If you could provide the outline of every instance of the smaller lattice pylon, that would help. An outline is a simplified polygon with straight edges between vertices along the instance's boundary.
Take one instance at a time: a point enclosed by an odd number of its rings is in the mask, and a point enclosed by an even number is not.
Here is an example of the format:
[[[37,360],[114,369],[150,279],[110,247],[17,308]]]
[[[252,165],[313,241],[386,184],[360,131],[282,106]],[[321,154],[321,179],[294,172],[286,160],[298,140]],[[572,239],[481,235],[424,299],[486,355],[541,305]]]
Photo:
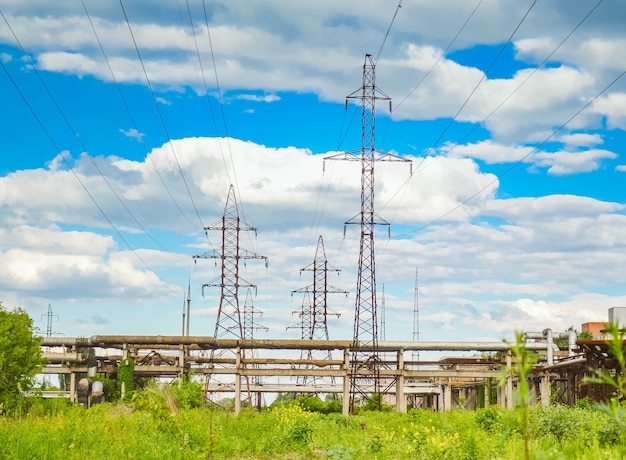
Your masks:
[[[327,295],[333,293],[349,294],[347,291],[328,285],[328,272],[340,273],[340,270],[330,265],[326,257],[322,236],[320,236],[318,242],[314,261],[306,267],[300,270],[300,273],[307,271],[313,271],[313,284],[303,287],[291,293],[304,293],[303,305],[300,314],[301,318],[302,340],[329,340],[327,317],[331,315],[339,317],[338,313],[328,312]],[[313,360],[317,359],[324,360],[332,359],[331,351],[302,350],[302,359]],[[305,376],[303,382],[307,381]],[[311,304],[311,295],[313,299]]]
[[[243,316],[244,320],[243,329],[243,338],[253,340],[255,330],[261,330],[268,331],[267,327],[259,325],[255,322],[255,316],[262,316],[262,311],[256,309],[253,304],[252,295],[252,289],[248,287],[243,308]],[[261,392],[254,393],[254,397],[255,401],[253,401],[253,393],[250,388],[250,385],[261,385],[261,376],[253,376],[249,377],[245,376],[248,398],[248,403],[251,408],[254,405],[260,409],[261,405]],[[258,357],[258,351],[255,349],[242,349],[242,357],[244,362],[244,366],[254,368],[259,366],[254,364],[249,366],[245,363],[247,359],[253,359]]]

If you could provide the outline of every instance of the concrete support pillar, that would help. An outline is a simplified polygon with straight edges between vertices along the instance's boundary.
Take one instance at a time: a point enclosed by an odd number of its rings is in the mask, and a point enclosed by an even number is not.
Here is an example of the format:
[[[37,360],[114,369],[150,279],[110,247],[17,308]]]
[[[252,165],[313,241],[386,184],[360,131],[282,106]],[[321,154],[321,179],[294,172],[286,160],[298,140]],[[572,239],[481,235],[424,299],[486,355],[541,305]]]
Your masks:
[[[237,346],[236,355],[235,383],[234,413],[236,415],[238,415],[241,409],[241,349]]]
[[[485,408],[489,407],[490,403],[490,386],[485,383],[484,388],[484,396],[483,394],[484,402],[484,406]]]
[[[441,384],[441,392],[439,395],[439,404],[438,404],[440,412],[445,412],[451,410],[452,402],[452,388],[448,379],[446,382]]]
[[[70,376],[70,387],[69,392],[70,390],[70,400],[73,404],[77,401],[76,394],[76,373],[72,370],[71,369]]]
[[[497,402],[498,406],[502,408],[506,408],[506,386],[499,386],[497,389]]]
[[[407,412],[407,401],[404,392],[404,383],[405,379],[404,374],[404,349],[399,349],[397,357],[399,374],[396,381],[396,409],[398,412],[405,413]]]
[[[179,357],[178,361],[179,371],[179,386],[182,385],[182,381],[185,375],[185,359],[186,355],[185,346],[181,344],[179,351]]]
[[[514,406],[513,395],[513,376],[511,370],[512,363],[512,359],[511,350],[507,350],[506,357],[507,378],[506,381],[506,407],[511,410]]]
[[[549,406],[551,398],[551,388],[549,376],[547,372],[542,375],[540,382],[540,404],[544,406]]]
[[[343,390],[342,413],[344,416],[348,416],[350,411],[350,351],[346,348],[344,351],[344,362],[343,367],[344,371],[343,382]]]
[[[123,344],[122,349],[122,362],[129,358],[129,351],[127,345],[128,344]],[[126,392],[126,387],[125,382],[121,382],[120,391],[120,400],[124,400]]]

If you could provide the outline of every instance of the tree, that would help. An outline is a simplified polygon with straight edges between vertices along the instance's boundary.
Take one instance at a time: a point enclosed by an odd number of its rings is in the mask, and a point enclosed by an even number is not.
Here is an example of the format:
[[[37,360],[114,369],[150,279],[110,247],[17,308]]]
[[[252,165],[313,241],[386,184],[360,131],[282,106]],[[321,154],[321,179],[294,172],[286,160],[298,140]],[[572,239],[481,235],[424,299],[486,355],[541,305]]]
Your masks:
[[[46,363],[41,354],[41,346],[42,338],[34,336],[33,322],[24,309],[18,308],[9,311],[0,303],[0,412],[14,410],[21,396],[21,391],[30,389],[34,382],[34,377]]]

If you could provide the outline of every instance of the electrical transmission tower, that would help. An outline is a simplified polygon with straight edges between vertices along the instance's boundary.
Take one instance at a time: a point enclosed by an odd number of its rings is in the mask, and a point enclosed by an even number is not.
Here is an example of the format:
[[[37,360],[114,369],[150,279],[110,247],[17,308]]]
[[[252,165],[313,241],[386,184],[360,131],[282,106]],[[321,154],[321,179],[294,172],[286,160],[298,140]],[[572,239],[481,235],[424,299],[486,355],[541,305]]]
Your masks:
[[[253,328],[244,328],[245,323],[242,319],[242,312],[239,302],[239,288],[256,288],[240,276],[240,260],[251,259],[263,259],[267,267],[267,258],[242,248],[240,244],[241,231],[257,231],[239,217],[239,211],[233,185],[230,185],[223,216],[215,225],[204,227],[204,231],[215,230],[221,231],[222,246],[218,249],[213,250],[192,257],[196,259],[221,259],[221,273],[216,279],[202,285],[203,296],[205,287],[220,287],[220,301],[217,316],[214,335],[215,338],[226,338],[244,339],[245,335],[252,332]],[[211,358],[223,355],[229,351],[223,350],[216,355],[214,351],[211,352]]]
[[[354,412],[356,396],[360,394],[365,397],[372,394],[377,395],[379,407],[381,402],[380,360],[378,350],[378,334],[375,267],[374,230],[376,225],[390,225],[375,213],[374,198],[375,163],[379,161],[392,161],[411,162],[406,159],[375,149],[375,108],[376,100],[388,100],[391,108],[391,99],[375,86],[375,64],[370,54],[366,54],[363,69],[362,87],[347,96],[346,106],[349,98],[361,100],[362,118],[362,141],[360,150],[333,155],[325,159],[361,161],[361,209],[359,214],[345,223],[360,225],[360,244],[354,325],[354,334],[351,358],[350,389],[350,411]]]
[[[42,314],[41,317],[46,316],[47,318],[46,335],[46,337],[50,337],[54,334],[60,334],[58,333],[53,331],[52,322],[53,324],[53,318],[56,317],[58,321],[59,316],[54,314],[53,313],[50,303],[46,314]]]
[[[244,325],[243,323],[243,339],[254,339],[254,331],[259,329],[267,331],[267,327],[256,324],[254,320],[255,316],[262,316],[262,312],[256,309],[253,304],[252,289],[248,287],[243,308]],[[250,385],[251,383],[259,385],[263,382],[260,376],[245,377],[246,379],[249,407],[253,407],[252,393],[250,390]],[[242,349],[243,362],[250,358],[256,358],[258,354],[257,350]],[[260,392],[256,392],[256,402],[255,406],[260,410],[261,409],[262,397]],[[258,366],[252,364],[253,368]]]
[[[319,236],[314,262],[299,271],[313,271],[313,284],[291,292],[293,293],[304,293],[302,308],[299,313],[301,320],[302,340],[329,340],[327,321],[328,312],[327,303],[327,294],[332,293],[342,293],[347,295],[348,292],[328,285],[328,272],[340,272],[340,270],[333,267],[327,262],[322,236]],[[324,360],[332,359],[330,350],[326,351],[303,350],[300,358],[311,360],[315,359]],[[304,375],[299,382],[306,383],[308,378]],[[316,384],[316,377],[312,377],[313,383]],[[311,304],[311,293],[314,298]],[[333,315],[340,316],[335,313],[329,313]]]

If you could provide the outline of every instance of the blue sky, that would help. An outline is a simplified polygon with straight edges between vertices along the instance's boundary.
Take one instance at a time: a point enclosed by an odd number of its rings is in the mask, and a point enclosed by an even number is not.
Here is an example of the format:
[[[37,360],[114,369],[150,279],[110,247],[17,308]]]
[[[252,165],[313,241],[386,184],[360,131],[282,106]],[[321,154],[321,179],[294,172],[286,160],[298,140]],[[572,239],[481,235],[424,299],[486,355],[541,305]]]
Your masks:
[[[241,245],[269,258],[269,264],[247,262],[241,276],[258,286],[255,307],[262,312],[260,338],[299,338],[294,328],[302,299],[290,292],[312,283],[300,270],[311,263],[321,234],[329,261],[342,271],[332,284],[351,293],[329,297],[329,308],[342,316],[328,319],[331,338],[351,339],[359,244],[357,228],[349,226],[344,238],[343,223],[359,212],[360,168],[351,162],[322,162],[327,154],[360,148],[360,108],[352,104],[345,110],[345,97],[361,86],[364,55],[381,53],[376,62],[377,86],[394,99],[392,114],[380,103],[376,125],[376,147],[413,160],[414,175],[404,163],[377,164],[376,209],[391,224],[391,239],[382,228],[376,243],[378,293],[385,284],[386,339],[412,340],[415,271],[418,267],[421,340],[470,340],[510,338],[515,330],[580,329],[582,322],[608,320],[607,308],[624,306],[625,227],[626,63],[625,2],[590,1],[428,1],[328,2],[161,1],[131,2],[0,0],[0,132],[3,142],[0,159],[0,298],[6,306],[24,306],[44,331],[48,304],[57,316],[53,329],[70,337],[103,334],[179,334],[188,278],[192,289],[191,334],[213,334],[219,292],[200,288],[217,274],[213,261],[192,262],[192,256],[218,246],[219,234],[201,230],[221,218],[229,185],[234,183],[243,216],[259,233],[244,236]]]

